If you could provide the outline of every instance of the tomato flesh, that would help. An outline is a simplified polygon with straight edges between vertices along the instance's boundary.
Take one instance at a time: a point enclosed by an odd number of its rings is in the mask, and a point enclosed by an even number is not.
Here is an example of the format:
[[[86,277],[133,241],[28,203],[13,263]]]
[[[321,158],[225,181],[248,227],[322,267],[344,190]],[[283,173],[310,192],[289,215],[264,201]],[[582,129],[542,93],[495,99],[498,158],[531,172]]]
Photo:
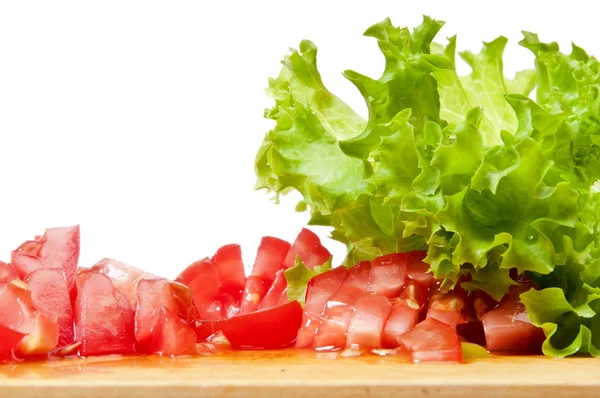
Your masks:
[[[321,320],[321,315],[325,309],[328,300],[342,284],[346,278],[348,273],[345,267],[338,267],[319,275],[315,276],[308,283],[304,309],[301,327],[296,341],[296,347],[301,348],[305,348],[312,347],[315,336]]]
[[[519,300],[517,294],[513,294],[505,297],[497,308],[483,314],[482,321],[488,350],[493,351],[522,352],[541,352],[541,347],[545,337],[542,329],[533,325],[527,316],[525,307]]]
[[[347,336],[346,347],[375,348],[382,347],[382,335],[385,323],[391,310],[391,306],[388,298],[382,295],[372,294],[364,294],[355,300],[353,305],[354,311],[350,320]]]
[[[460,293],[453,291],[445,293],[436,293],[430,298],[429,307],[427,314],[427,318],[433,318],[446,324],[455,330],[458,324],[466,323],[466,321],[463,317],[462,312],[465,307],[465,300]]]
[[[23,338],[25,334],[7,327],[0,325],[0,362],[3,361],[13,359],[13,350],[19,343]]]
[[[50,268],[40,268],[29,274],[26,281],[30,290],[32,302],[38,310],[51,317],[56,318],[59,331],[58,347],[62,347],[71,344],[74,340],[74,322],[72,305],[65,275],[62,269]]]
[[[151,329],[150,341],[148,347],[148,352],[158,354],[164,356],[177,356],[192,355],[196,354],[196,340],[197,336],[194,330],[188,324],[175,313],[164,306],[160,306],[155,313],[157,321]]]
[[[284,261],[284,268],[292,268],[295,264],[296,256],[300,256],[300,259],[307,268],[312,269],[316,266],[324,264],[331,256],[331,254],[322,244],[318,236],[313,232],[308,229],[303,228],[295,240],[287,254]]]
[[[436,282],[433,275],[430,271],[430,266],[423,261],[428,253],[420,251],[409,252],[409,257],[406,270],[406,275],[408,279],[413,280],[419,282],[423,286],[427,288],[433,288]]]
[[[389,298],[397,297],[401,290],[405,284],[405,279],[406,269],[409,257],[407,253],[399,253],[379,257],[373,260],[369,278],[368,291],[377,294],[385,296]]]
[[[8,283],[14,280],[18,279],[18,277],[16,273],[11,264],[3,263],[5,262],[0,261],[0,283]]]
[[[149,351],[149,346],[152,340],[153,329],[156,325],[164,309],[176,314],[180,311],[175,298],[172,293],[169,281],[165,279],[154,279],[152,280],[143,280],[138,283],[137,290],[137,304],[135,312],[135,336],[138,344],[137,350],[142,352]]]
[[[63,270],[65,274],[68,287],[73,287],[77,265],[79,260],[80,242],[80,230],[79,225],[69,227],[65,227],[51,228],[46,230],[43,236],[33,241],[27,241],[11,253],[11,262],[19,278],[23,280],[33,271],[40,268],[59,268]]]
[[[134,312],[125,296],[116,289],[108,276],[94,271],[87,271],[78,273],[77,280],[77,296],[74,306],[74,311],[76,339],[81,345],[79,352],[81,356],[87,356],[107,354],[129,354],[134,352],[135,341],[134,322]]]
[[[413,362],[462,362],[462,351],[461,344],[456,331],[446,324],[433,318],[430,318],[418,324],[412,329],[398,337],[399,345],[410,352]]]
[[[157,276],[132,266],[127,265],[119,261],[108,258],[104,258],[95,264],[91,269],[93,271],[98,272],[107,276],[111,279],[114,288],[126,297],[132,309],[135,308],[137,299],[137,284],[143,279],[150,279],[157,278]]]
[[[280,269],[276,274],[275,279],[267,293],[262,300],[259,305],[258,309],[263,309],[275,307],[286,303],[290,300],[287,299],[287,282],[285,278],[284,270]]]
[[[240,307],[240,314],[244,314],[252,312],[260,308],[266,308],[266,305],[262,305],[262,301],[269,291],[273,283],[277,278],[277,273],[282,269],[284,260],[291,246],[287,241],[272,237],[262,237],[262,239],[258,249],[255,261],[251,274],[247,279],[242,296],[242,301]],[[268,301],[273,301],[271,297]]]
[[[386,348],[396,348],[399,344],[397,338],[404,333],[412,328],[418,323],[421,310],[424,306],[428,298],[426,289],[417,282],[410,280],[402,290],[398,298],[392,300],[391,310],[385,324],[382,334],[382,345]]]

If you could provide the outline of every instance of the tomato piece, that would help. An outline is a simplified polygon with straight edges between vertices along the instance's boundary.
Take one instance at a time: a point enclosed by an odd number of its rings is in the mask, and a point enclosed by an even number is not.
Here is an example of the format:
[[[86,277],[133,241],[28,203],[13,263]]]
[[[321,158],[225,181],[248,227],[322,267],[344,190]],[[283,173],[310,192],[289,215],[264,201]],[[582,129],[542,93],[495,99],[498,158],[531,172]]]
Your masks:
[[[179,312],[179,307],[172,292],[169,281],[165,279],[154,279],[150,280],[142,280],[138,283],[137,290],[137,304],[135,312],[135,336],[138,344],[137,351],[147,352],[152,340],[152,330],[156,325],[164,309],[176,314]]]
[[[525,306],[519,300],[517,294],[509,294],[503,299],[498,307],[486,313],[482,317],[482,321],[488,350],[493,351],[501,351],[526,353],[534,353],[541,352],[541,347],[544,340],[545,336],[541,328],[534,326],[528,318]]]
[[[244,314],[252,312],[259,308],[260,304],[272,285],[277,276],[277,272],[283,267],[283,262],[291,246],[287,241],[272,237],[267,236],[262,238],[250,276],[246,280],[240,308],[240,314]]]
[[[258,248],[256,258],[250,275],[259,277],[266,281],[274,281],[277,271],[282,268],[285,259],[291,247],[290,243],[284,240],[267,236],[262,238],[261,242]]]
[[[116,289],[108,276],[94,271],[85,271],[78,274],[76,282],[77,286],[77,296],[74,306],[74,312],[76,336],[76,340],[81,343],[79,354],[85,356],[108,354],[129,354],[134,352],[135,341],[134,324],[134,312],[125,296]]]
[[[312,270],[315,266],[324,264],[331,256],[331,253],[323,246],[318,236],[313,232],[308,229],[303,228],[295,240],[284,260],[284,268],[292,268],[295,264],[296,256],[299,256],[304,265],[308,268]]]
[[[173,312],[164,306],[160,306],[155,312],[156,316],[156,323],[152,326],[150,340],[148,350],[151,353],[155,353],[164,356],[174,356],[193,355],[197,353],[196,348],[196,333],[186,322]],[[145,280],[139,285],[142,286]]]
[[[220,284],[220,292],[223,294],[231,294],[233,297],[240,296],[245,284],[246,280],[240,245],[234,244],[229,244],[218,249],[212,258],[211,261],[215,268],[216,269]]]
[[[338,349],[346,346],[347,334],[351,318],[354,312],[354,304],[355,300],[363,295],[367,290],[371,268],[371,263],[367,261],[363,261],[348,270],[347,277],[338,289],[328,300],[322,315],[320,321],[313,343],[313,348],[320,350]]]
[[[11,264],[0,261],[0,283],[8,283],[14,280],[18,279],[18,277],[14,269]]]
[[[222,305],[218,300],[220,284],[219,277],[215,268],[209,258],[205,258],[195,262],[189,266],[177,277],[177,281],[189,287],[193,293],[194,302],[202,319],[212,321],[226,318],[222,310]]]
[[[422,285],[427,288],[431,288],[437,283],[433,275],[430,271],[430,265],[423,261],[428,253],[420,251],[414,251],[409,253],[409,257],[406,270],[406,275],[410,280],[414,280],[418,282]]]
[[[54,317],[50,317],[37,310],[31,298],[31,293],[24,282],[17,281],[6,284],[1,284],[0,287],[0,320],[0,325],[25,335],[14,349],[15,354],[19,355],[30,356],[45,354],[51,351],[58,344],[58,326]]]
[[[13,350],[19,343],[23,338],[25,334],[7,327],[0,325],[0,362],[3,361],[13,359]]]
[[[412,329],[398,337],[399,345],[410,352],[413,362],[462,362],[462,353],[461,344],[457,334],[450,326],[433,318],[430,318],[418,324]]]
[[[389,298],[397,297],[401,290],[405,284],[405,279],[406,269],[409,258],[409,253],[398,253],[378,257],[373,260],[369,280],[368,291],[376,294],[385,296]]]
[[[191,324],[194,320],[199,318],[199,314],[193,300],[193,293],[190,288],[185,285],[175,281],[170,281],[169,285],[171,289],[171,292],[177,304],[178,308],[178,313],[180,317],[186,321]]]
[[[62,269],[40,268],[29,274],[26,281],[31,292],[31,299],[36,308],[50,317],[56,318],[59,331],[58,347],[64,347],[74,342],[74,322],[72,306],[68,287],[65,275]]]
[[[290,300],[287,299],[287,283],[283,269],[281,269],[276,273],[276,277],[269,290],[260,303],[258,309],[263,309],[275,307],[286,303]],[[285,302],[281,303],[283,298]]]
[[[119,261],[108,258],[104,258],[95,264],[91,269],[92,271],[101,273],[107,276],[111,279],[114,288],[126,297],[132,309],[135,308],[137,300],[137,286],[140,280],[157,278],[159,277],[135,267],[127,265]]]
[[[325,309],[328,300],[342,284],[347,276],[348,272],[345,267],[337,267],[331,270],[313,277],[308,283],[305,303],[301,327],[296,340],[296,347],[301,348],[312,347],[315,336],[321,320],[321,315]]]
[[[79,225],[69,227],[62,227],[46,229],[44,235],[39,239],[32,241],[27,241],[11,253],[11,262],[19,278],[24,280],[33,271],[40,268],[59,268],[63,270],[66,277],[67,285],[71,288],[74,284],[75,274],[79,258],[80,246],[80,230]]]
[[[465,299],[458,291],[450,291],[446,293],[436,293],[430,298],[429,307],[427,313],[427,319],[432,318],[445,323],[452,328],[456,330],[458,324],[467,323],[463,316],[462,312],[465,307]]]
[[[382,295],[372,294],[364,294],[355,300],[353,305],[354,311],[351,318],[347,333],[346,347],[375,348],[382,347],[382,335],[385,323],[390,313],[391,306],[388,298]]]
[[[267,293],[269,289],[271,282],[259,276],[252,276],[252,275],[247,278],[243,293],[242,294],[242,298],[240,306],[240,314],[245,314],[253,312],[258,309],[261,302]]]
[[[398,298],[392,300],[390,313],[386,321],[382,335],[382,345],[386,348],[396,348],[399,344],[397,338],[404,333],[412,328],[418,323],[421,310],[424,307],[427,300],[427,290],[417,282],[410,280],[402,290]]]
[[[229,341],[233,349],[279,349],[293,346],[302,320],[302,307],[296,300],[284,305],[237,316],[224,320],[203,324],[201,333],[206,334],[206,328],[212,328],[212,334],[221,331]]]

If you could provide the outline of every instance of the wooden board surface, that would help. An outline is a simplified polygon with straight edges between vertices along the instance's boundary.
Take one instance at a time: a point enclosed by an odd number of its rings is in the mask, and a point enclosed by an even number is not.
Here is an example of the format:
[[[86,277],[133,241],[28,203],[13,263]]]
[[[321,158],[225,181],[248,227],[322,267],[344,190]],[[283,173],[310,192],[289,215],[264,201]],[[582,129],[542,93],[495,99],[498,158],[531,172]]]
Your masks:
[[[286,352],[242,352],[233,354],[182,359],[156,358],[123,358],[111,357],[0,365],[0,398],[43,397],[95,398],[100,397],[283,397],[524,397],[544,396],[600,397],[600,359],[580,358],[557,360],[540,357],[499,357],[471,360],[461,365],[408,364],[399,357],[377,357],[339,358],[311,353],[290,354]]]

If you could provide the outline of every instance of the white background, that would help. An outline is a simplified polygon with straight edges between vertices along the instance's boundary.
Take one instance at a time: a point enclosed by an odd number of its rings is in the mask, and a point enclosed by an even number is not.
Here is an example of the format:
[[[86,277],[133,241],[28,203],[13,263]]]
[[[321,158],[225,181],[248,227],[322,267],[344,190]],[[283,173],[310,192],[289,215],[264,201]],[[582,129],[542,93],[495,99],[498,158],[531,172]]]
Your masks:
[[[362,37],[364,29],[390,15],[395,25],[416,26],[424,13],[447,22],[438,38],[458,34],[459,48],[479,51],[481,40],[490,40],[502,34],[510,38],[505,65],[508,73],[532,65],[532,55],[516,45],[522,29],[539,32],[544,40],[554,40],[567,47],[572,40],[593,54],[600,54],[598,18],[591,1],[363,1],[154,1],[0,2],[0,259],[8,260],[12,249],[50,226],[82,224],[81,266],[88,266],[106,255],[172,278],[191,261],[213,253],[222,243],[242,243],[247,266],[251,264],[261,235],[273,235],[292,240],[309,218],[293,211],[297,198],[291,195],[276,207],[265,193],[254,191],[254,156],[270,123],[262,118],[263,109],[271,104],[264,92],[268,77],[278,74],[280,57],[306,37],[319,46],[319,65],[327,86],[365,115],[365,107],[355,89],[340,74],[349,68],[378,78],[384,64],[374,39]],[[345,248],[327,238],[328,230],[315,228],[340,263]]]

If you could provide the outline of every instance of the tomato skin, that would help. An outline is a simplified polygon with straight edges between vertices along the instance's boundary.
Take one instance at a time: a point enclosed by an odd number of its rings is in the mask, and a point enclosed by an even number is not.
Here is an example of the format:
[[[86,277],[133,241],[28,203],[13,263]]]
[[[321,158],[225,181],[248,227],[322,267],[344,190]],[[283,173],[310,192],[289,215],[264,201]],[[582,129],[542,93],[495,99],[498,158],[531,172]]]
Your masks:
[[[209,258],[204,258],[193,263],[184,270],[175,280],[189,287],[193,293],[194,302],[202,319],[212,321],[224,318],[221,307],[221,303],[217,303],[220,290],[220,281],[216,270]]]
[[[197,336],[194,330],[182,319],[175,313],[164,306],[160,306],[156,311],[156,324],[152,327],[148,347],[148,352],[158,354],[162,356],[176,356],[193,355],[197,354],[196,345]]]
[[[50,268],[40,268],[29,274],[26,280],[30,291],[32,301],[36,308],[48,316],[56,318],[59,331],[58,347],[64,347],[74,342],[74,321],[72,305],[65,275],[62,269]]]
[[[296,344],[296,348],[305,348],[312,347],[315,335],[317,332],[321,319],[321,315],[325,309],[328,300],[342,284],[348,276],[348,270],[344,267],[337,267],[331,270],[313,277],[308,283],[304,310],[301,327],[298,333]]]
[[[526,353],[537,353],[541,352],[541,347],[544,340],[545,336],[541,328],[534,326],[529,319],[524,305],[519,300],[518,295],[514,294],[507,294],[498,307],[482,315],[482,321],[488,350],[493,351],[500,351]]]
[[[14,280],[18,279],[18,277],[14,269],[10,263],[5,263],[1,261],[0,262],[0,283],[8,283]]]
[[[397,297],[401,290],[405,284],[405,279],[406,269],[409,258],[408,253],[398,253],[378,257],[372,261],[368,287],[368,291],[377,294],[385,296],[389,298]]]
[[[285,278],[284,270],[280,269],[276,274],[275,279],[270,288],[259,305],[258,309],[263,309],[275,307],[290,302],[287,298],[287,282]]]
[[[107,354],[132,354],[135,350],[134,313],[126,297],[114,288],[110,278],[103,274],[92,271],[79,272],[76,280],[78,293],[74,306],[74,311],[76,338],[81,344],[79,353],[83,356],[87,356]]]
[[[302,307],[296,300],[284,305],[267,309],[214,322],[201,321],[195,329],[199,339],[205,339],[221,330],[229,341],[233,349],[278,349],[293,346],[302,320]]]
[[[458,363],[462,362],[462,350],[459,338],[455,331],[448,325],[433,318],[430,318],[418,324],[412,329],[398,337],[398,341],[401,347],[407,350],[411,353],[412,360],[416,363],[423,362],[453,362]]]
[[[59,268],[63,269],[67,281],[67,285],[71,288],[74,284],[76,270],[79,258],[80,244],[80,227],[77,225],[70,227],[61,227],[46,229],[44,235],[33,241],[28,241],[24,243],[11,253],[11,262],[19,278],[23,280],[33,271],[40,268]]]
[[[286,269],[294,266],[295,264],[296,256],[298,255],[303,263],[307,268],[312,269],[316,266],[321,265],[327,261],[331,257],[331,253],[323,246],[318,236],[313,232],[306,228],[303,228],[292,245],[286,256],[283,264]]]
[[[7,360],[13,359],[13,350],[25,336],[25,334],[7,327],[0,325],[0,362]]]

